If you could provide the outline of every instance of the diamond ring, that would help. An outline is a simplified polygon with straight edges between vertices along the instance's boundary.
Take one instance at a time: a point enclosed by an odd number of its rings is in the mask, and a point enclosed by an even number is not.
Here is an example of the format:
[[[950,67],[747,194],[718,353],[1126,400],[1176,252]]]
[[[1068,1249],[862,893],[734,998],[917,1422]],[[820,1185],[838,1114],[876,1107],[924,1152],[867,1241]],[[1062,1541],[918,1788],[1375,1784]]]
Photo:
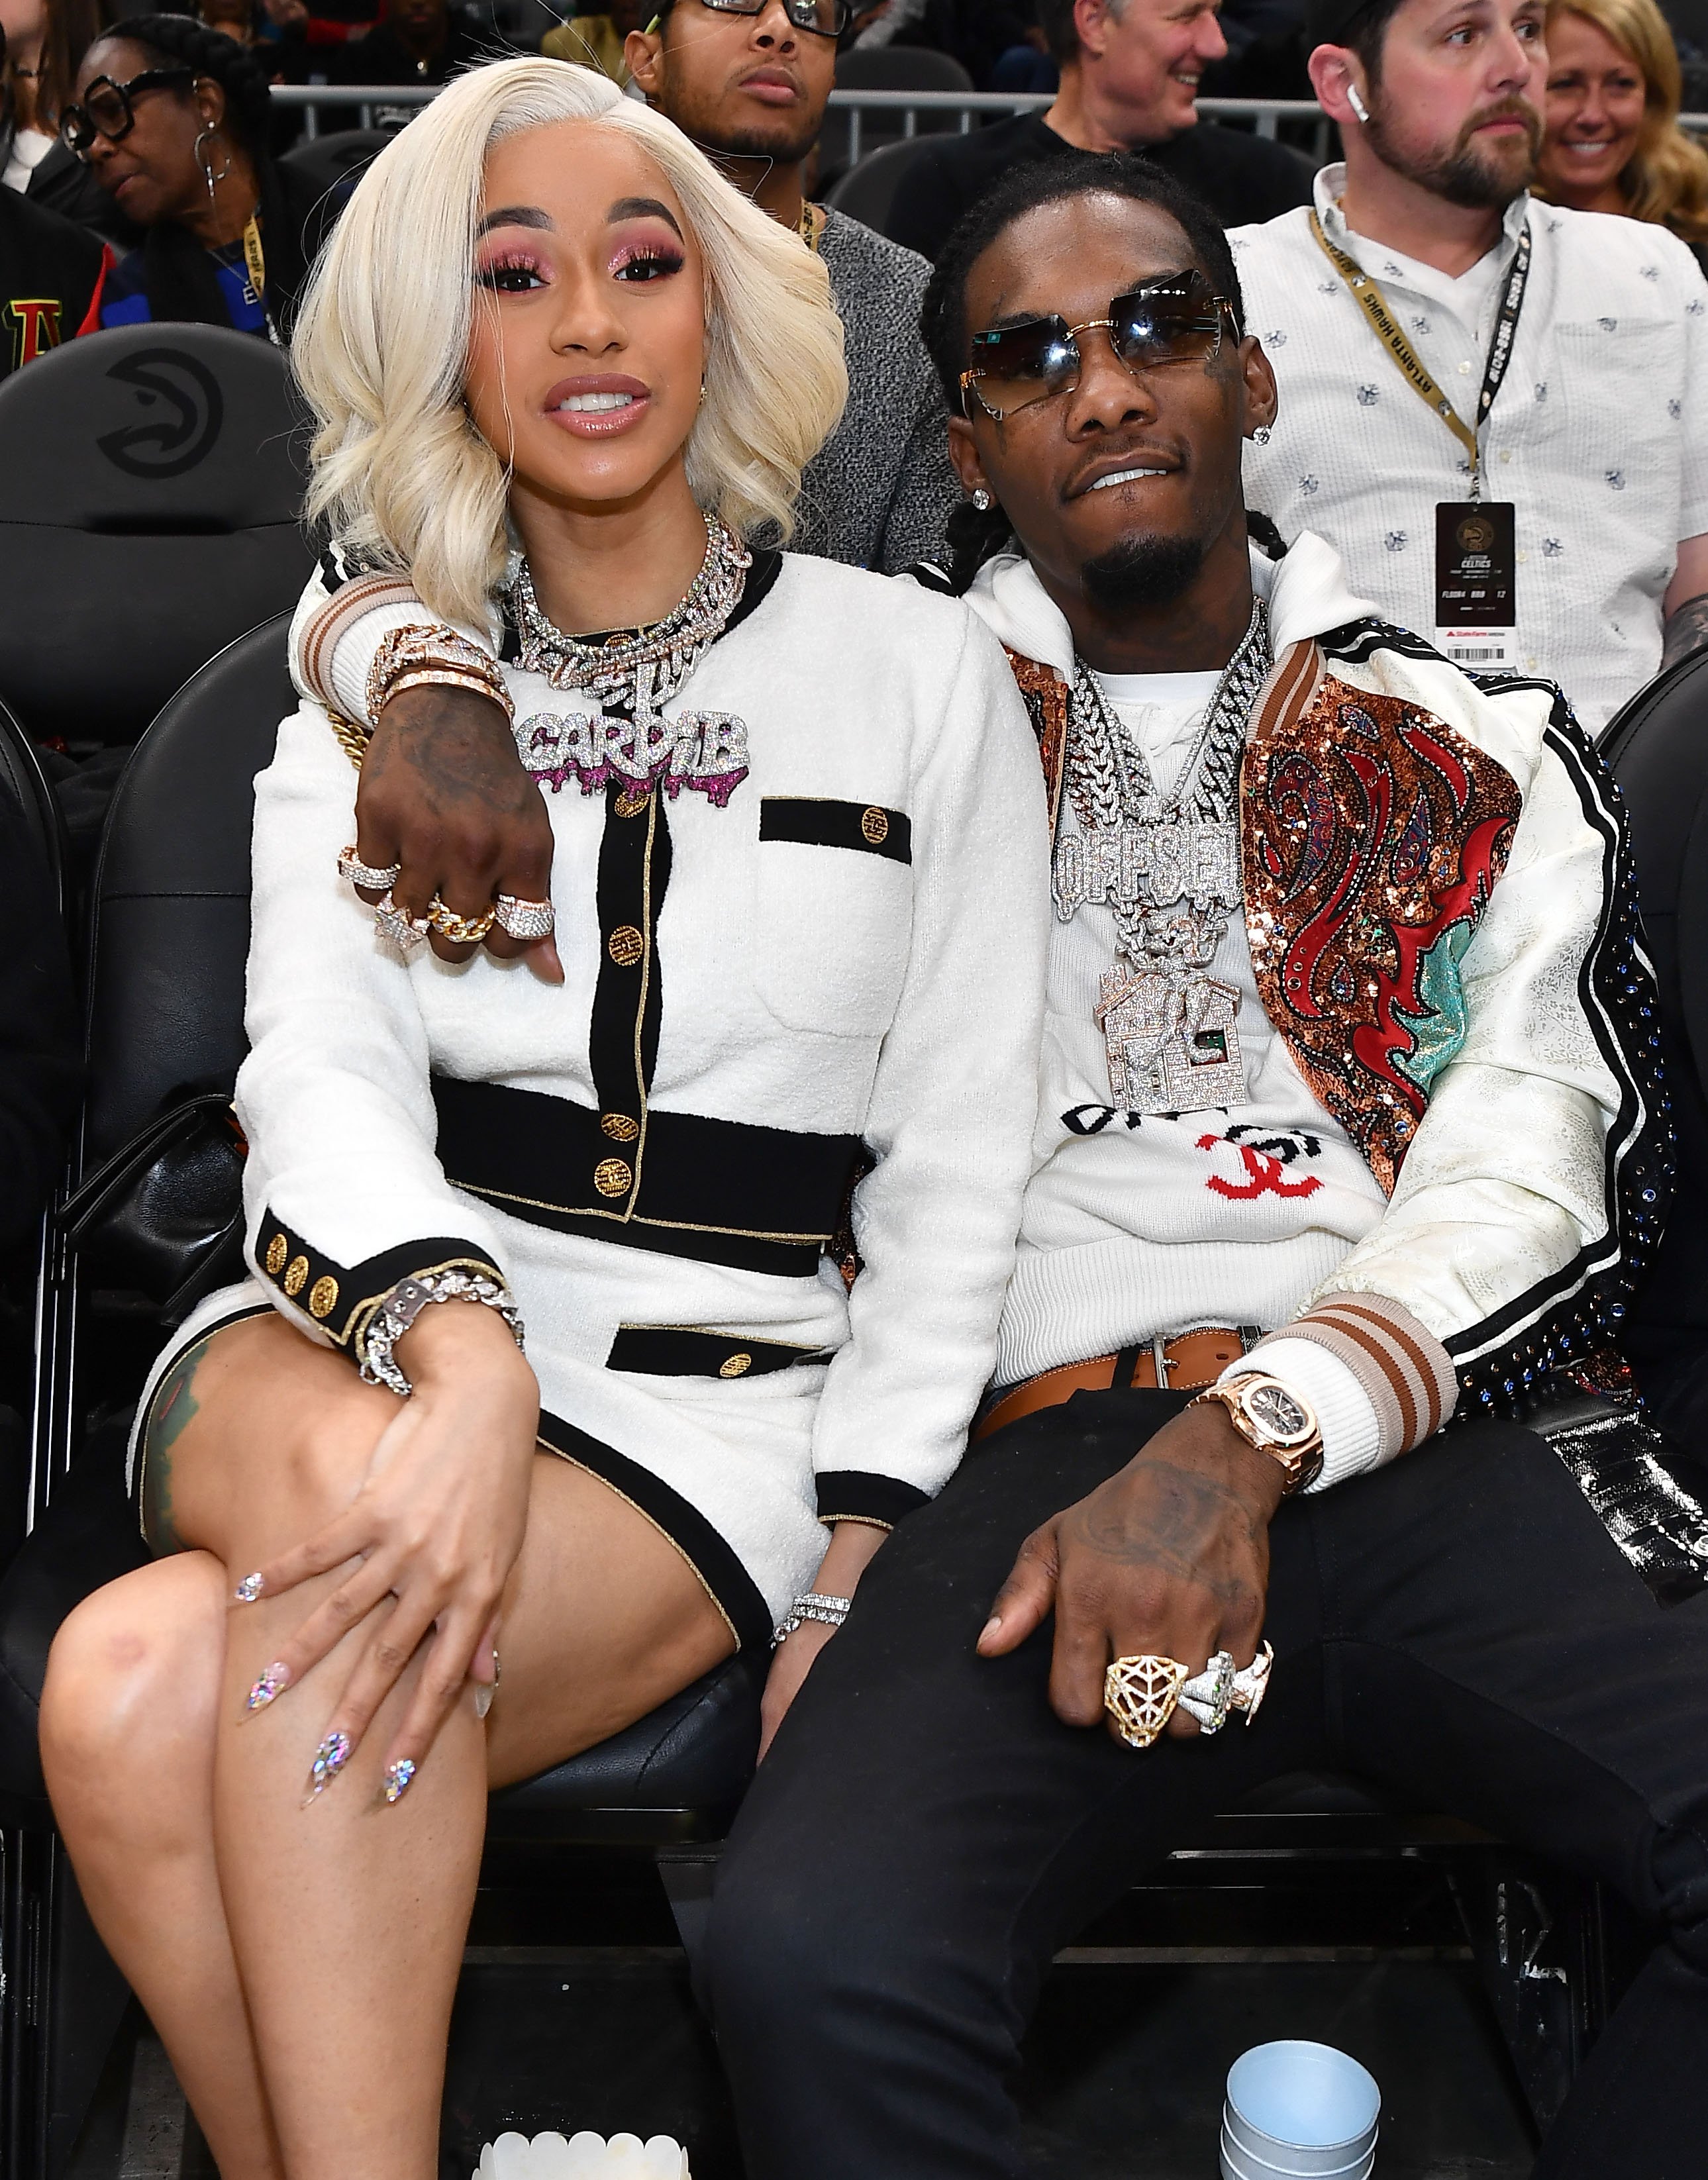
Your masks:
[[[554,930],[554,907],[549,900],[534,901],[502,893],[497,897],[493,920],[511,938],[531,942],[548,936]]]
[[[1171,1657],[1147,1654],[1119,1657],[1105,1670],[1105,1705],[1121,1738],[1135,1749],[1148,1748],[1162,1732],[1176,1707],[1182,1687],[1188,1678],[1188,1668]]]
[[[1231,1708],[1243,1712],[1248,1726],[1253,1722],[1264,1698],[1274,1660],[1274,1653],[1270,1644],[1265,1641],[1251,1665],[1233,1674]]]
[[[1182,1684],[1178,1698],[1179,1706],[1197,1720],[1202,1735],[1209,1736],[1219,1731],[1226,1722],[1234,1699],[1236,1671],[1231,1654],[1223,1649],[1211,1656],[1204,1670]]]
[[[368,866],[361,860],[356,845],[352,844],[340,851],[337,860],[339,876],[355,886],[385,892],[394,884],[400,874],[400,864],[384,867]]]
[[[388,889],[375,909],[375,924],[378,933],[407,955],[424,941],[429,926],[424,922],[417,922],[396,904]]]

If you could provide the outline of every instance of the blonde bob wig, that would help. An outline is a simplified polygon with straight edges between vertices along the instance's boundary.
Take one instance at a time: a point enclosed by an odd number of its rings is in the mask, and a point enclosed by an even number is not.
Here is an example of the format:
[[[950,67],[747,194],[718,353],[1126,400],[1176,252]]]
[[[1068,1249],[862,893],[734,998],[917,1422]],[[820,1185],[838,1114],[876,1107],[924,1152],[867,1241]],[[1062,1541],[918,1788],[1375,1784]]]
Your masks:
[[[1547,17],[1551,25],[1565,14],[1576,14],[1599,29],[1624,53],[1645,80],[1645,111],[1636,147],[1618,179],[1629,217],[1666,226],[1689,243],[1708,241],[1708,151],[1678,126],[1683,90],[1682,69],[1671,30],[1656,0],[1553,0]]]
[[[724,179],[675,126],[586,67],[530,56],[477,67],[454,80],[376,159],[358,184],[311,278],[293,339],[293,367],[317,419],[308,508],[349,548],[377,566],[406,570],[428,609],[453,622],[483,626],[511,549],[506,465],[474,429],[461,401],[473,309],[476,233],[488,147],[512,134],[570,120],[586,120],[628,136],[661,168],[697,238],[706,272],[708,349],[704,400],[686,448],[687,478],[698,503],[741,535],[765,527],[788,537],[802,469],[834,428],[847,397],[841,332],[822,262]]]

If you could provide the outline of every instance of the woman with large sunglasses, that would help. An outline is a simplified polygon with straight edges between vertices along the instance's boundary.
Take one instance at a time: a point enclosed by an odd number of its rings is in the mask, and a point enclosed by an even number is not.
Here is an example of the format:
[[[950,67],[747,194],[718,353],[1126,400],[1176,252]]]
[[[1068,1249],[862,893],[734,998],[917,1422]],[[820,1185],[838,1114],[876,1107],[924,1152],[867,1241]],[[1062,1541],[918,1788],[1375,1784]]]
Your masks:
[[[107,328],[151,321],[206,323],[288,340],[298,294],[343,200],[273,160],[267,145],[271,112],[267,74],[258,58],[236,41],[181,14],[133,16],[116,25],[89,49],[60,124],[63,139],[89,167],[125,219],[146,231],[144,242],[115,267],[105,289],[101,322]]]

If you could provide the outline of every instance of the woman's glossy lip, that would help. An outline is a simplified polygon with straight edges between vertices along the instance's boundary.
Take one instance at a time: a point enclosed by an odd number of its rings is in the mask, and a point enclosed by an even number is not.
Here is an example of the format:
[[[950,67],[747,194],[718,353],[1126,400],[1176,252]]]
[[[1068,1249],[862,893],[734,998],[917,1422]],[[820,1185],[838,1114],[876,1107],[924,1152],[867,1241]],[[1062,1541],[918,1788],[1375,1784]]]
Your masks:
[[[598,438],[618,435],[636,426],[650,410],[651,389],[636,378],[620,374],[592,374],[563,379],[550,389],[543,405],[551,422],[575,435]],[[623,397],[616,405],[581,410],[565,408],[563,405],[577,398],[600,396]]]

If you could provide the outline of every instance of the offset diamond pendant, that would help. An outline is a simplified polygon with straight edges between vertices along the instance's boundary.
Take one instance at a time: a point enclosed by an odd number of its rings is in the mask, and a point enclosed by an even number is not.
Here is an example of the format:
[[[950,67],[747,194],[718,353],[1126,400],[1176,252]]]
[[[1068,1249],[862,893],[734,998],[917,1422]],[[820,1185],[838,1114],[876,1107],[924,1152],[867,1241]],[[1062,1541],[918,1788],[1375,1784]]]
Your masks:
[[[1096,1016],[1105,1035],[1112,1099],[1118,1108],[1143,1115],[1174,1114],[1243,1104],[1248,1093],[1236,1022],[1242,996],[1235,987],[1212,977],[1147,966],[1136,968],[1123,960],[1112,966],[1101,977]]]

